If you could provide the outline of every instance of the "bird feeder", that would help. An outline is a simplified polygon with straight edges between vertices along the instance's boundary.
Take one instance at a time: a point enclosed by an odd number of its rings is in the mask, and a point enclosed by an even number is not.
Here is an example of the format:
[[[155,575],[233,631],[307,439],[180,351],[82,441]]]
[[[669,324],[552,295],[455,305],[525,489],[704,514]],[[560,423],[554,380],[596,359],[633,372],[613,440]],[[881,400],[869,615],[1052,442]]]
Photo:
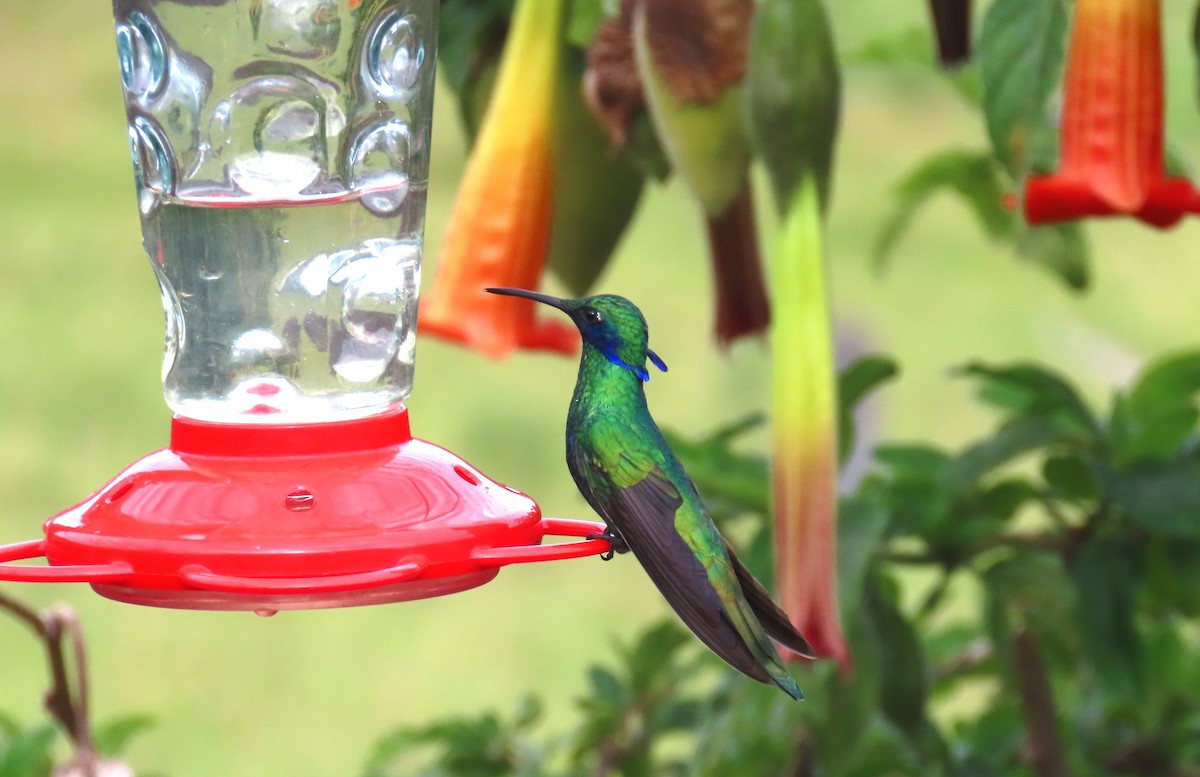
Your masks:
[[[600,523],[543,518],[533,499],[491,480],[451,452],[411,436],[405,400],[411,393],[431,128],[438,0],[113,0],[117,43],[144,244],[161,289],[167,330],[162,375],[165,399],[174,412],[169,447],[136,461],[86,501],[47,520],[42,539],[0,547],[0,581],[86,582],[105,597],[143,605],[266,612],[402,601],[465,590],[493,579],[504,564],[582,557],[607,551]],[[569,536],[578,540],[543,545],[547,536]]]

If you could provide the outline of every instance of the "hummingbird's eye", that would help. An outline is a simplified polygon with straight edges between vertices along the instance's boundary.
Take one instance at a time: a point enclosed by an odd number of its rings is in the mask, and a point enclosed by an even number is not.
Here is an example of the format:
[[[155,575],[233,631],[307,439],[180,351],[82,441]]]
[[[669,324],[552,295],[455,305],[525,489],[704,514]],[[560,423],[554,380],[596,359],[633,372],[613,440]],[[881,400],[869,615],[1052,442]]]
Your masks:
[[[583,311],[583,315],[586,322],[591,325],[600,325],[603,321],[603,316],[599,311],[593,308],[587,308]]]

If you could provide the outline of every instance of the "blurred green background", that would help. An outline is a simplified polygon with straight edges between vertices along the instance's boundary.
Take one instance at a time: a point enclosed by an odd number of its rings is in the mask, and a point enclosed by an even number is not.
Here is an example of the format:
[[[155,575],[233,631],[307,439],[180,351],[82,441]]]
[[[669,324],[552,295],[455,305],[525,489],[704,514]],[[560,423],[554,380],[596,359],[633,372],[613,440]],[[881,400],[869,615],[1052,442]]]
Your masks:
[[[0,590],[41,606],[61,601],[79,610],[90,642],[95,717],[147,711],[159,720],[128,754],[139,770],[182,777],[209,775],[354,774],[374,739],[394,725],[495,706],[510,710],[523,690],[544,696],[553,715],[566,712],[583,689],[583,670],[665,609],[630,557],[606,565],[594,559],[508,569],[482,589],[441,599],[371,608],[281,614],[275,618],[141,608],[103,600],[84,586],[3,585]],[[101,0],[11,1],[0,5],[0,286],[0,543],[36,538],[44,518],[83,498],[131,461],[166,442],[169,416],[158,384],[163,319],[155,283],[141,251],[108,3]],[[1098,222],[1088,228],[1094,252],[1092,289],[1080,296],[986,240],[957,203],[941,198],[919,218],[884,276],[871,270],[870,248],[896,178],[934,148],[985,146],[982,122],[937,78],[922,70],[856,66],[845,74],[846,101],[827,244],[839,330],[856,349],[888,351],[901,361],[903,374],[875,403],[878,436],[959,444],[981,432],[985,421],[950,368],[969,359],[1041,359],[1078,378],[1098,402],[1149,356],[1196,344],[1200,266],[1193,254],[1200,227],[1192,223],[1162,234],[1131,222]],[[696,435],[768,405],[769,355],[763,342],[742,342],[724,356],[711,347],[709,278],[698,213],[677,182],[651,191],[601,288],[635,298],[650,321],[653,346],[671,364],[670,374],[649,384],[650,401],[661,423]],[[523,353],[502,364],[427,338],[421,341],[411,410],[415,433],[458,452],[495,478],[534,495],[549,516],[591,517],[563,465],[563,422],[575,371],[573,360]],[[1168,0],[1169,136],[1184,158],[1195,159],[1199,137],[1188,3]],[[46,679],[40,648],[14,620],[0,617],[0,710],[33,722]],[[465,152],[456,114],[444,94],[438,105],[428,220],[426,283],[430,280]],[[924,23],[924,3],[860,0],[830,5],[843,51]]]

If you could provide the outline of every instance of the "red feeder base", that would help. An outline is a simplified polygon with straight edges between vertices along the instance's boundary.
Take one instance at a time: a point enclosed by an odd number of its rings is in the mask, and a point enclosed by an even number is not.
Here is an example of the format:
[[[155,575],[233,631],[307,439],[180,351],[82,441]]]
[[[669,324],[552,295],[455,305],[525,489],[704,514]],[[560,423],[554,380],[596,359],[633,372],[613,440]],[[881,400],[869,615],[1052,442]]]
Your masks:
[[[542,545],[548,535],[583,537],[604,530],[601,523],[542,518],[537,504],[527,496],[491,480],[447,450],[411,437],[406,409],[355,421],[305,425],[224,425],[174,418],[170,446],[134,463],[88,500],[46,521],[45,539],[0,547],[0,581],[87,582],[105,597],[137,604],[190,609],[274,611],[396,602],[463,591],[492,580],[504,564],[572,558],[606,552],[607,541],[594,540]],[[49,567],[4,563],[45,556]]]

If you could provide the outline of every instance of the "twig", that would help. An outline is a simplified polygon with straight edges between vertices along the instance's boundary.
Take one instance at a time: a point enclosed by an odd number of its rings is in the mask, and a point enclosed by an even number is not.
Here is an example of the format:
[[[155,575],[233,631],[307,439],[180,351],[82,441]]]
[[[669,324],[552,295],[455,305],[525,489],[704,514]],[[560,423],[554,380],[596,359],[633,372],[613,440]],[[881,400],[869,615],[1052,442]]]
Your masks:
[[[1069,777],[1060,739],[1055,704],[1046,668],[1042,659],[1035,636],[1027,629],[1021,628],[1014,638],[1014,662],[1019,681],[1021,699],[1028,732],[1026,759],[1037,777]]]
[[[1047,534],[999,534],[976,546],[973,555],[993,548],[1002,547],[1043,550],[1061,553],[1065,553],[1071,550],[1074,544],[1073,538],[1069,535]]]
[[[627,707],[623,710],[614,730],[601,739],[596,747],[597,759],[591,773],[592,777],[605,777],[613,771],[621,768],[638,748],[649,744],[642,723],[645,716],[659,701],[672,693],[677,684],[674,680],[666,687],[657,691],[652,690],[635,697]]]
[[[36,633],[45,646],[51,677],[51,685],[43,697],[43,705],[47,711],[65,730],[73,743],[78,757],[94,754],[88,715],[88,693],[86,651],[81,627],[75,614],[68,608],[58,607],[41,614],[0,592],[0,609],[6,610]],[[73,681],[63,647],[63,634],[70,637],[74,671]]]
[[[945,664],[933,668],[931,672],[931,683],[935,684],[969,672],[982,665],[993,657],[993,647],[990,641],[982,638],[971,641],[960,654]]]
[[[51,658],[55,689],[61,689],[65,702],[60,718],[71,735],[77,751],[93,752],[89,721],[89,691],[88,687],[86,654],[81,627],[73,611],[64,607],[56,607],[48,612],[44,619],[54,637],[54,647]],[[70,637],[75,669],[73,680],[68,672],[61,642],[64,633]],[[70,719],[70,726],[65,722]]]
[[[7,610],[15,617],[25,623],[44,641],[46,635],[46,627],[39,613],[0,592],[0,608]]]
[[[1037,497],[1037,501],[1050,519],[1060,528],[1064,530],[1070,530],[1077,528],[1077,524],[1070,521],[1051,496],[1043,490],[1038,492]]]
[[[814,756],[810,732],[806,729],[802,728],[797,732],[795,746],[795,763],[789,777],[813,777],[814,771]]]

